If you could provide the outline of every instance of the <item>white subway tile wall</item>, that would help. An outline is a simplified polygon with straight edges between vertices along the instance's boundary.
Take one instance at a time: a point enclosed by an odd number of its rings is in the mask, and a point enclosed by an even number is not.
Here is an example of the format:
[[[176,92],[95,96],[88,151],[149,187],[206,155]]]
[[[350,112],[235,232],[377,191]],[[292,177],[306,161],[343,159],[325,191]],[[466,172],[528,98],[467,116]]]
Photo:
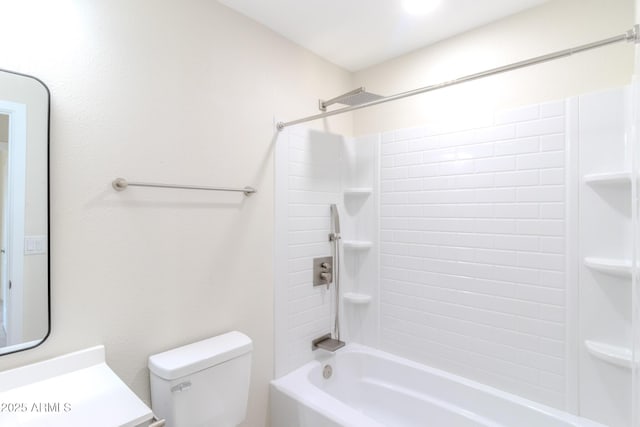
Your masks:
[[[435,367],[439,367],[555,407],[563,408],[565,396],[565,191],[564,187],[565,147],[565,102],[561,101],[516,109],[495,114],[493,126],[472,129],[452,126],[433,126],[388,132],[382,135],[380,186],[380,245],[381,269],[380,342],[383,349]]]
[[[276,283],[282,298],[276,301],[276,310],[286,310],[277,317],[276,332],[281,348],[277,348],[276,374],[280,376],[312,360],[311,340],[331,331],[331,309],[332,293],[327,292],[325,287],[313,287],[312,282],[312,258],[331,255],[328,235],[330,228],[330,204],[342,202],[342,169],[344,150],[344,142],[341,136],[323,133],[303,128],[291,128],[286,131],[281,142],[287,144],[287,161],[280,167],[287,167],[286,182],[279,182],[277,191],[287,191],[287,220],[286,253],[276,252],[276,263],[286,260],[287,266],[285,273],[277,276],[280,283]]]

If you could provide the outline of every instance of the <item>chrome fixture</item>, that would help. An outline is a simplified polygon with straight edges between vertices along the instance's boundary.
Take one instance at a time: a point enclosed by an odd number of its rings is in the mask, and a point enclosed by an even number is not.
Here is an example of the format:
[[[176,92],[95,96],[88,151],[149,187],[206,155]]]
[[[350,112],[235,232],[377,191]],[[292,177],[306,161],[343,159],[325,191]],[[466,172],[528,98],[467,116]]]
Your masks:
[[[331,226],[328,240],[332,243],[333,257],[318,258],[314,259],[314,287],[316,278],[320,275],[321,278],[326,279],[332,278],[334,283],[334,299],[335,303],[334,307],[335,313],[333,329],[333,336],[329,333],[317,338],[312,341],[312,350],[319,348],[333,352],[344,346],[344,342],[340,340],[340,241],[340,225],[338,209],[336,204],[330,204],[331,220]],[[316,273],[316,262],[321,270],[323,263],[328,263],[325,267],[328,270],[331,266],[328,259],[333,261],[332,272],[325,271],[326,276],[322,276],[323,272],[320,270]],[[328,289],[329,283],[321,281],[320,285],[326,284]],[[327,275],[332,274],[332,277]]]
[[[286,127],[352,111],[432,91],[486,77],[546,62],[553,60],[570,56],[574,54],[620,42],[632,42],[636,44],[640,42],[640,25],[636,24],[633,28],[622,34],[598,41],[540,56],[492,69],[458,78],[448,81],[400,93],[339,109],[318,114],[287,122],[279,122],[275,125],[279,131]]]
[[[123,178],[116,178],[112,183],[112,187],[117,191],[123,191],[130,186],[164,188],[179,189],[200,190],[217,191],[234,192],[242,192],[247,197],[258,191],[256,189],[248,186],[241,189],[239,188],[215,187],[198,186],[184,185],[166,184],[152,183],[130,182]]]
[[[329,235],[329,241],[335,241],[341,239],[340,234],[340,224],[339,215],[336,204],[331,204],[330,207],[331,215],[332,231]]]
[[[328,379],[332,376],[333,372],[333,370],[332,366],[327,364],[327,365],[324,366],[323,371],[323,378]]]
[[[322,286],[326,285],[328,290],[330,285],[333,281],[333,271],[334,259],[331,255],[326,257],[319,257],[313,259],[313,286]]]
[[[331,338],[331,334],[329,333],[317,338],[312,341],[312,350],[315,350],[319,348],[327,351],[334,352],[339,349],[345,346],[345,343],[337,339]]]
[[[333,243],[334,272],[335,270],[334,279],[335,307],[334,330],[334,336],[336,340],[340,340],[340,280],[340,223],[338,210],[336,204],[330,204],[331,217],[332,231],[329,235],[329,241]]]
[[[353,106],[362,104],[383,98],[381,95],[379,95],[367,92],[363,86],[328,100],[319,100],[319,110],[325,112],[328,106],[338,103],[339,104]]]

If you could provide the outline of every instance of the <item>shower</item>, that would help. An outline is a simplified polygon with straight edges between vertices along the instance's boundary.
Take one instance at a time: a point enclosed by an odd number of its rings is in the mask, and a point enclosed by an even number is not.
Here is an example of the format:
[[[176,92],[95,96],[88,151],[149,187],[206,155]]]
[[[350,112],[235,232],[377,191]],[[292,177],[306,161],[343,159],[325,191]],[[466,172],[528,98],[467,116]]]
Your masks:
[[[334,286],[334,307],[333,334],[329,333],[317,338],[312,341],[312,349],[320,348],[329,351],[333,352],[345,346],[344,342],[340,340],[340,242],[341,238],[340,233],[340,223],[338,210],[336,204],[330,204],[330,215],[331,223],[328,238],[332,246],[332,256],[333,262],[332,269],[332,273],[327,280],[327,288],[332,279]]]
[[[336,115],[377,105],[442,89],[448,87],[519,69],[528,67],[558,59],[565,58],[583,52],[622,42],[640,43],[640,25],[637,24],[624,33],[594,42],[558,51],[484,71],[452,79],[447,81],[402,92],[393,95],[383,96],[373,94],[366,92],[363,86],[327,101],[319,100],[319,108],[321,113],[285,122],[276,122],[276,130],[281,131],[287,127]],[[326,107],[334,103],[339,103],[346,106],[332,111],[326,111]]]
[[[582,417],[581,425],[638,426],[637,313],[637,185],[637,140],[627,143],[637,120],[628,108],[637,101],[638,85],[553,99],[493,111],[488,99],[485,111],[443,109],[440,116],[427,118],[431,105],[408,127],[395,127],[396,112],[357,117],[362,126],[353,137],[294,125],[400,99],[619,42],[639,42],[637,28],[625,33],[594,43],[368,102],[350,99],[365,91],[357,90],[320,104],[326,112],[280,124],[278,165],[281,220],[276,231],[280,247],[276,329],[283,345],[277,346],[276,375],[289,385],[291,372],[306,372],[315,364],[334,366],[333,384],[340,380],[339,359],[365,347],[427,367],[440,369],[533,402]],[[385,425],[411,425],[420,416],[423,405],[416,405],[416,417],[404,424],[404,406],[391,404],[391,397],[382,405],[371,405],[371,416]],[[310,285],[312,259],[331,254],[335,293]],[[388,380],[394,390],[407,390],[417,374],[389,374],[384,366],[369,377]],[[344,340],[349,343],[336,353],[312,352],[308,342],[326,333],[320,347]],[[443,387],[414,392],[441,399]],[[468,413],[477,397],[460,402],[461,413]],[[496,420],[505,412],[494,406],[487,415]],[[333,408],[324,412],[331,419]]]
[[[328,106],[335,104],[340,104],[348,106],[355,106],[378,100],[383,98],[383,96],[372,93],[366,91],[365,87],[360,87],[340,95],[328,100],[324,100],[320,99],[318,102],[320,111],[326,112]]]

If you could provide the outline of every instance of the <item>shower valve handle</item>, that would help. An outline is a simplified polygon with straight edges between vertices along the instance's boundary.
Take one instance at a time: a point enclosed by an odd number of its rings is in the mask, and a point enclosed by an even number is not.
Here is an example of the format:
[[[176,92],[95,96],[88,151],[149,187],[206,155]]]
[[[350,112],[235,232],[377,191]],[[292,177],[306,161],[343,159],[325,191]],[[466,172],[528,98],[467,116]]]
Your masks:
[[[332,280],[332,274],[327,272],[324,272],[320,273],[320,278],[327,283],[327,286]]]
[[[334,262],[333,257],[327,256],[329,257],[324,257],[314,258],[313,263],[313,286],[328,286],[334,281],[333,268]]]

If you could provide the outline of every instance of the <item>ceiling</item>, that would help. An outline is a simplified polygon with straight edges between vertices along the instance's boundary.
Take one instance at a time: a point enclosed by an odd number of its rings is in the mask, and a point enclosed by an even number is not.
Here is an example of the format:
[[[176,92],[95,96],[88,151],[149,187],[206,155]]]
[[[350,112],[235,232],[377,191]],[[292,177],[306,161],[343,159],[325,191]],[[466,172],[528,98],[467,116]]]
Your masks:
[[[401,0],[217,0],[221,3],[247,16],[322,57],[350,71],[357,71],[444,39],[543,3],[549,0],[443,0],[431,13],[421,16],[414,16],[404,11]]]

